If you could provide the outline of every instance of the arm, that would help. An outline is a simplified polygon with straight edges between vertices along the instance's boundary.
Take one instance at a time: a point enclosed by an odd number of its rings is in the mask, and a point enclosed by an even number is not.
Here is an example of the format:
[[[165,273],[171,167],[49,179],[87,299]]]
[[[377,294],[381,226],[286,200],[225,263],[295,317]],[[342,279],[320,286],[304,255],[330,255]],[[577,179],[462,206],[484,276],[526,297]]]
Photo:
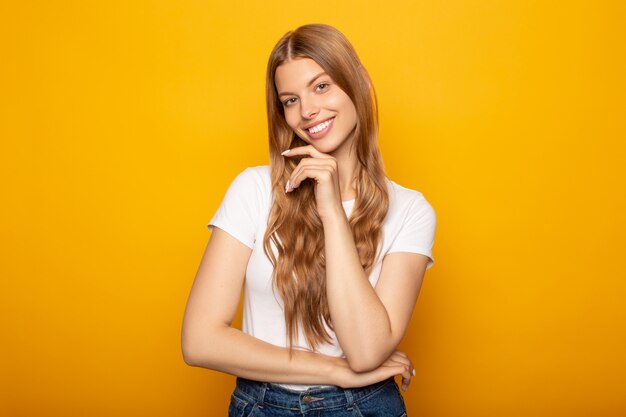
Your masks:
[[[236,312],[245,275],[245,271],[251,252],[250,248],[216,226],[213,231],[194,281],[185,311],[182,330],[182,351],[185,362],[190,365],[212,369],[250,379],[283,383],[328,384],[343,386],[360,386],[379,381],[394,375],[402,374],[406,378],[410,378],[405,365],[396,362],[364,374],[356,374],[349,368],[345,359],[309,352],[294,350],[290,360],[288,349],[272,345],[248,335],[230,326]]]
[[[358,372],[368,371],[381,365],[402,339],[409,322],[421,285],[429,257],[415,253],[390,253],[382,260],[382,269],[375,290],[371,285],[361,265],[348,220],[342,207],[337,159],[319,151],[311,145],[296,147],[282,153],[287,158],[300,155],[311,156],[301,160],[291,174],[285,192],[291,192],[307,178],[314,180],[317,209],[323,225],[325,242],[326,278],[327,298],[334,331],[352,369]],[[410,239],[404,245],[399,245],[399,249],[414,249],[413,236],[422,226],[417,218],[413,217],[414,224],[403,226]],[[429,233],[434,225],[430,225]]]
[[[331,215],[323,218],[325,241],[327,296],[334,329],[340,344],[352,369],[358,372],[374,369],[384,362],[395,349],[403,338],[419,293],[429,257],[414,253],[393,253],[385,256],[376,289],[372,287],[361,265],[348,220],[343,209],[339,208]]]

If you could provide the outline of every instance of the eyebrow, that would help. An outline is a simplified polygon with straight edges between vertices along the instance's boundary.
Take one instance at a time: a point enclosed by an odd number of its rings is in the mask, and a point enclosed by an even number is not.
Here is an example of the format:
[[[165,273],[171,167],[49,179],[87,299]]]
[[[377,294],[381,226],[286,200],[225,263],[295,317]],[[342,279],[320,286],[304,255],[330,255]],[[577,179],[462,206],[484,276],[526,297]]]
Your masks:
[[[307,87],[311,86],[317,79],[323,75],[327,75],[326,72],[322,71],[324,72],[319,73],[308,82]],[[295,93],[289,92],[282,92],[278,94],[280,95],[278,96],[289,95],[296,95]]]

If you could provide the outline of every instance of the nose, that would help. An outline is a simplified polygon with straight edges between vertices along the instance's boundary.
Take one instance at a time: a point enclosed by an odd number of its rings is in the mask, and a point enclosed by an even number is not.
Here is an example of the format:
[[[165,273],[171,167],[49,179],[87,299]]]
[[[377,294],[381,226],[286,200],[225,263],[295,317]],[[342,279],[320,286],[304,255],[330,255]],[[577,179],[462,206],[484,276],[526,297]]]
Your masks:
[[[316,101],[311,99],[305,100],[301,99],[301,114],[304,119],[311,119],[315,117],[319,112],[319,106],[314,102]]]

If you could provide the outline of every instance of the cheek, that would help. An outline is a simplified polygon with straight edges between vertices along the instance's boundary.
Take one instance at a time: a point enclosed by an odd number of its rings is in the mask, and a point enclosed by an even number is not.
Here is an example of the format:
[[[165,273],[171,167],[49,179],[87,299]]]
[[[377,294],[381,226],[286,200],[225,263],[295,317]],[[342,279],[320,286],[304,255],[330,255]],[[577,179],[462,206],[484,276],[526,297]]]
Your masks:
[[[300,117],[298,111],[293,109],[289,109],[284,112],[284,117],[287,124],[297,136],[306,142],[308,141],[306,135],[299,130]]]
[[[298,118],[296,112],[293,111],[293,109],[286,109],[284,113],[285,120],[288,126],[295,130],[298,124]]]
[[[342,101],[341,106],[342,111],[343,113],[346,117],[346,119],[351,119],[356,123],[357,116],[355,107],[351,100],[347,97],[346,98],[346,99]]]
[[[345,94],[340,94],[332,97],[329,101],[329,105],[339,110],[343,113],[351,116],[356,114],[356,110],[352,102],[348,96],[344,93]]]
[[[334,95],[332,96],[327,98],[325,105],[330,108],[335,109],[345,109],[346,105],[349,100],[347,97],[343,97],[342,95]],[[346,101],[347,98],[347,103]]]

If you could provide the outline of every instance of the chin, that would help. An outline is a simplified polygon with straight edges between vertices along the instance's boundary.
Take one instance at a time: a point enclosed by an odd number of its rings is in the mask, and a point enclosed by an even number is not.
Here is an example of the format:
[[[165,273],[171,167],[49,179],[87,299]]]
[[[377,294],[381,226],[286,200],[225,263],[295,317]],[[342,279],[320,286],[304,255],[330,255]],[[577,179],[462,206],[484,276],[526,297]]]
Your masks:
[[[316,147],[317,150],[321,152],[329,155],[336,151],[338,148],[334,146],[329,146],[331,147],[326,147],[320,148]]]

